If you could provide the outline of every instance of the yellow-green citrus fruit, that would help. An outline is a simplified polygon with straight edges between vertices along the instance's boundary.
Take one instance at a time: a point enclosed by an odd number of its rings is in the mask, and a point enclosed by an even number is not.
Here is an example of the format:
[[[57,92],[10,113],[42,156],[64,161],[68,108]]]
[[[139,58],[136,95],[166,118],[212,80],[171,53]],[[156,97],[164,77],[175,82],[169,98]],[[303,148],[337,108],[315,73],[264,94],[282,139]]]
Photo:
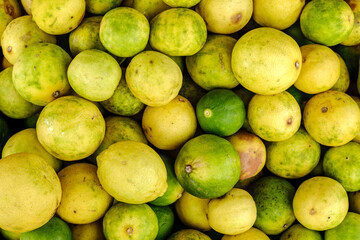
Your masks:
[[[97,15],[103,15],[107,12],[112,9],[120,6],[123,1],[124,0],[86,0],[86,11],[92,14]]]
[[[13,67],[12,77],[14,86],[20,95],[26,100],[36,105],[44,106],[55,99],[68,93],[70,89],[70,86],[66,74],[68,66],[71,62],[71,58],[69,54],[59,46],[52,43],[37,43],[31,45],[24,49],[17,59]]]
[[[248,230],[240,234],[234,235],[225,235],[220,239],[223,240],[247,240],[251,239],[256,240],[270,240],[270,238],[262,231],[254,227],[252,227]]]
[[[81,224],[71,225],[71,228],[73,240],[105,240],[105,237],[103,232],[103,228],[102,219],[99,220],[88,224]]]
[[[239,85],[239,83],[232,72],[231,65],[231,56],[233,48],[236,42],[235,38],[225,35],[209,35],[206,42],[204,46],[200,51],[193,55],[185,57],[186,67],[193,81],[201,87],[207,90],[211,90],[215,88],[225,88],[230,89],[234,88]]]
[[[350,83],[350,77],[349,73],[348,68],[343,58],[337,52],[336,54],[339,59],[340,63],[340,75],[337,81],[330,90],[345,92],[349,89]]]
[[[211,240],[211,238],[204,233],[195,229],[181,229],[183,230],[179,230],[173,233],[167,240],[185,240],[189,239],[204,240]]]
[[[126,7],[118,7],[106,12],[101,21],[100,28],[99,32],[100,40],[104,47],[111,53],[117,56],[122,57],[131,57],[144,50],[149,39],[150,27],[149,22],[144,15],[135,9]]]
[[[323,145],[328,146],[339,146],[345,144],[355,138],[360,129],[360,111],[356,102],[347,94],[342,92],[329,90],[325,92],[314,95],[306,104],[304,109],[303,118],[304,126],[307,131],[314,140]]]
[[[354,14],[354,26],[350,34],[341,44],[347,46],[355,46],[359,44],[360,44],[360,39],[359,41],[360,33],[360,1],[358,0],[347,0],[346,2],[350,7]]]
[[[298,223],[296,223],[294,224],[284,232],[281,234],[280,239],[281,240],[301,240],[305,239],[310,240],[323,240],[323,238],[320,232],[318,231],[311,230],[306,228],[300,224]]]
[[[199,0],[164,0],[163,2],[169,6],[174,8],[177,7],[190,8],[196,5],[201,1]]]
[[[105,121],[100,111],[95,104],[82,98],[74,96],[65,96],[55,100],[44,107],[40,114],[36,125],[37,137],[42,146],[52,155],[59,159],[68,161],[79,160],[87,157],[94,153],[101,143],[105,134]]]
[[[0,201],[1,206],[0,213],[0,228],[4,229],[8,231],[21,233],[36,229],[47,223],[54,215],[56,210],[60,203],[62,193],[59,179],[54,169],[40,156],[32,153],[16,153],[0,159],[0,190],[2,194]]]
[[[273,28],[265,27],[259,27],[248,32],[241,36],[233,48],[231,63],[233,72],[236,78],[242,86],[255,93],[267,95],[279,93],[285,90],[295,83],[300,73],[302,65],[302,56],[299,46],[293,38],[281,31]]]
[[[338,226],[344,219],[348,211],[349,205],[347,192],[339,182],[331,178],[323,176],[317,176],[308,179],[301,183],[297,189],[293,201],[293,208],[296,219],[306,228],[317,231],[324,231]]]
[[[239,179],[241,169],[240,156],[230,142],[223,138],[212,134],[202,134],[186,142],[181,148],[175,160],[175,173],[184,190],[195,196],[201,198],[215,198],[223,195],[232,189]]]
[[[1,0],[0,3],[2,7],[1,6],[0,13],[0,36],[2,35],[7,25],[14,19],[23,15],[22,4],[17,0]]]
[[[52,35],[48,34],[41,30],[33,20],[31,15],[25,15],[12,20],[7,26],[1,36],[2,51],[5,58],[12,64],[14,64],[16,60],[23,50],[33,43],[39,43],[43,42],[56,43],[56,37]]]
[[[85,0],[54,0],[50,1],[44,0],[33,0],[31,4],[31,8],[33,19],[39,27],[41,29],[45,32],[54,35],[62,35],[70,32],[76,28],[81,22],[85,14],[86,2]]]
[[[272,95],[263,95],[257,94],[251,98],[250,102],[249,102],[247,115],[249,124],[256,135],[267,141],[283,141],[293,136],[299,129],[301,122],[301,109],[294,97],[286,91],[285,91]]]
[[[324,236],[326,240],[348,239],[357,239],[360,235],[360,214],[352,212],[348,212],[345,218],[341,223],[340,225],[336,226],[336,227],[325,231]]]
[[[143,51],[133,58],[126,69],[125,78],[128,86],[131,91],[140,101],[149,106],[161,106],[167,104],[177,96],[182,84],[182,72],[176,62],[166,55],[162,53],[154,51]]]
[[[300,24],[302,32],[305,36],[305,37],[314,42],[322,44],[326,46],[333,46],[338,44],[345,40],[350,34],[353,28],[354,24],[354,15],[350,7],[345,1],[341,0],[315,0],[307,3],[301,13],[300,18]]]
[[[157,217],[158,223],[158,227],[159,227],[157,236],[156,236],[155,240],[165,240],[172,232],[174,225],[175,220],[175,216],[171,207],[169,206],[157,206],[150,204],[149,205],[151,208],[155,213]]]
[[[202,17],[205,20],[208,31],[215,33],[224,34],[229,34],[234,33],[244,28],[251,18],[253,13],[253,0],[227,0],[223,1],[211,0],[201,0],[195,8],[196,10]]]
[[[127,141],[120,141],[111,145],[97,156],[97,162],[98,168],[97,173],[101,184],[106,191],[118,201],[133,204],[139,204],[151,201],[163,195],[167,189],[167,173],[165,165],[158,153],[156,153],[154,149],[143,143],[129,140]]]
[[[132,0],[128,1],[129,3],[130,4],[126,4],[124,3],[128,0],[124,0],[124,1],[123,5],[126,6],[131,7],[139,11],[144,14],[149,21],[154,17],[161,12],[170,8],[172,8],[171,7],[164,3],[163,0]]]
[[[188,56],[197,53],[205,44],[207,36],[207,30],[205,22],[199,14],[193,10],[186,8],[171,8],[160,13],[153,18],[150,23],[150,35],[149,42],[152,48],[171,56]]]
[[[90,49],[80,52],[70,63],[67,70],[68,81],[70,85],[75,92],[81,96],[89,100],[98,102],[107,100],[112,96],[120,81],[122,75],[122,71],[117,61],[109,54],[103,51],[96,49]]]

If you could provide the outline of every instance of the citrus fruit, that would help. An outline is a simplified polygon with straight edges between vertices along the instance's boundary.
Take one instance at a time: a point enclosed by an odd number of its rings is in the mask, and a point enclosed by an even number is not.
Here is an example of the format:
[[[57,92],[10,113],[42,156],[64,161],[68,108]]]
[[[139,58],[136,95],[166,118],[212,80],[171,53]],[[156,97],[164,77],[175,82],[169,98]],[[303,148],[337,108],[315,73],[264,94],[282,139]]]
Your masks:
[[[211,240],[211,238],[202,232],[195,229],[183,229],[173,233],[167,240],[185,240],[189,239],[206,240]]]
[[[68,66],[67,73],[69,83],[74,91],[82,97],[91,101],[104,101],[108,99],[112,96],[120,81],[122,73],[122,71],[117,61],[109,54],[103,51],[96,49],[89,49],[81,52],[77,55],[75,57]]]
[[[359,41],[360,33],[360,26],[359,22],[360,16],[360,9],[359,4],[360,2],[357,0],[347,0],[346,2],[350,7],[354,15],[354,25],[352,30],[348,37],[343,41],[341,43],[342,45],[349,46],[354,46],[360,44],[360,39]]]
[[[20,239],[23,240],[46,240],[50,239],[65,240],[72,240],[72,233],[67,223],[61,219],[55,216],[54,216],[44,225],[39,228],[36,229],[28,232],[21,233]]]
[[[339,182],[331,178],[323,176],[316,176],[303,181],[297,189],[293,201],[293,207],[295,216],[299,223],[310,230],[323,231],[336,227],[343,221],[348,211],[348,206],[349,206],[347,194],[345,190]]]
[[[250,133],[245,130],[240,129],[238,132],[226,138],[234,147],[237,151],[240,157],[241,165],[241,174],[239,180],[241,181],[255,176],[262,170],[265,165],[266,157],[266,148],[263,142],[259,137],[254,134]]]
[[[52,35],[46,33],[41,30],[33,20],[31,15],[25,15],[12,20],[7,26],[4,31],[1,37],[2,51],[5,58],[12,64],[14,64],[16,60],[23,50],[33,43],[39,43],[43,42],[56,43],[56,37]]]
[[[237,152],[230,142],[223,138],[212,134],[202,134],[186,142],[181,148],[176,158],[174,167],[176,176],[179,182],[186,191],[195,196],[201,198],[214,198],[219,197],[231,190],[239,179],[241,170],[239,154]]]
[[[290,0],[284,0],[280,1],[272,0],[253,0],[254,2],[253,17],[256,22],[262,26],[270,27],[281,30],[285,29],[289,27],[294,24],[299,17],[302,10],[305,4],[305,0],[298,0],[294,1]]]
[[[360,180],[358,171],[360,164],[360,144],[355,142],[350,142],[343,145],[336,147],[329,148],[324,155],[323,160],[323,167],[325,175],[334,179],[341,183],[347,192],[354,192],[360,190]]]
[[[64,220],[69,223],[76,224],[87,224],[98,220],[103,216],[110,206],[113,199],[102,187],[97,176],[97,166],[87,163],[76,163],[63,168],[58,174],[62,189],[62,199],[56,213]]]
[[[205,22],[199,14],[193,10],[186,8],[171,8],[159,13],[150,21],[150,34],[149,43],[152,48],[170,56],[188,56],[197,53],[205,44],[207,36],[207,30]]]
[[[174,159],[173,159],[167,154],[163,153],[159,153],[159,154],[163,161],[166,167],[167,173],[167,183],[168,187],[166,191],[163,196],[161,196],[150,202],[152,205],[159,206],[167,206],[172,204],[178,200],[181,197],[184,190],[178,181],[175,174],[174,169]]]
[[[124,0],[86,0],[86,11],[92,14],[97,15],[103,15],[107,12],[112,9],[120,6],[123,1]]]
[[[310,173],[317,165],[320,159],[321,155],[321,151],[320,144],[315,141],[306,131],[303,127],[300,127],[298,131],[294,135],[288,139],[283,141],[275,142],[270,143],[267,148],[267,159],[265,164],[268,170],[277,175],[284,178],[298,178],[303,177]]]
[[[199,0],[164,0],[164,3],[173,8],[177,7],[190,8],[196,5],[201,1]]]
[[[40,111],[42,107],[33,104],[25,100],[18,92],[15,88],[13,83],[12,78],[13,67],[12,66],[5,69],[0,72],[0,86],[1,84],[0,93],[0,111],[10,118],[17,119],[22,119],[27,118],[31,116]]]
[[[124,0],[122,5],[126,6],[131,7],[139,11],[144,14],[149,21],[154,17],[161,12],[170,8],[172,8],[166,4],[161,0],[132,0],[128,1]],[[127,5],[126,2],[130,2]]]
[[[7,240],[19,240],[20,238],[21,233],[12,232],[4,230],[5,229],[0,229],[1,235]]]
[[[291,138],[298,130],[301,123],[301,110],[299,105],[294,97],[286,91],[285,91],[272,95],[263,95],[257,94],[251,98],[250,102],[249,102],[247,115],[249,124],[255,134],[264,140],[269,141],[281,141]]]
[[[306,228],[300,224],[299,223],[295,223],[297,224],[294,224],[280,235],[280,240],[301,240],[305,239],[310,240],[323,240],[323,238],[320,232],[318,231],[311,230]]]
[[[159,227],[157,236],[156,236],[155,240],[164,240],[170,235],[171,235],[174,223],[174,219],[175,217],[173,211],[170,206],[155,206],[151,204],[148,204],[155,213],[157,217],[158,223],[158,227]]]
[[[279,93],[285,90],[295,83],[300,73],[302,65],[302,55],[299,47],[293,38],[281,31],[270,27],[259,27],[248,32],[241,36],[233,48],[231,63],[233,72],[236,78],[242,86],[255,93],[267,95]]]
[[[218,135],[219,136],[229,136],[237,132],[243,125],[246,114],[245,106],[241,98],[235,93],[229,89],[213,89],[205,94],[203,97],[201,97],[196,106],[196,115],[200,126],[204,132]]]
[[[55,0],[50,2],[45,0],[33,0],[31,4],[31,10],[33,19],[36,23],[40,29],[47,33],[54,35],[62,35],[70,32],[78,26],[82,20],[85,14],[86,2],[85,0]]]
[[[167,189],[167,174],[165,165],[160,156],[149,146],[143,143],[134,141],[126,140],[128,141],[120,141],[111,145],[97,156],[97,161],[98,167],[97,174],[101,184],[106,191],[117,200],[123,202],[135,204],[145,203],[151,201],[164,194]]]
[[[8,231],[21,233],[30,231],[39,228],[51,219],[60,203],[62,193],[59,179],[54,169],[40,156],[32,153],[16,153],[0,159],[0,189],[2,193],[2,197],[0,201],[2,207],[0,210],[0,228],[4,229]]]
[[[184,97],[190,101],[192,105],[196,107],[196,105],[199,100],[207,91],[194,82],[192,78],[190,77],[188,73],[184,72],[186,73],[183,73],[183,80],[181,88],[178,94]]]
[[[157,217],[154,211],[145,203],[141,204],[130,204],[118,202],[109,209],[106,213],[103,220],[104,235],[107,240],[128,239],[155,239],[157,235],[159,227]]]
[[[235,235],[225,235],[220,239],[223,240],[246,240],[250,239],[257,240],[270,240],[270,238],[262,231],[256,228],[252,227],[250,229],[242,233]]]
[[[254,226],[267,234],[274,235],[280,234],[292,225],[295,220],[292,204],[293,198],[296,190],[294,186],[288,181],[286,179],[275,176],[265,176],[255,181],[248,187],[248,191],[255,201],[257,210],[257,217]]]
[[[333,87],[339,78],[340,76],[340,61],[335,52],[328,47],[323,45],[317,44],[309,44],[300,47],[302,55],[303,60],[302,68],[300,74],[298,78],[294,84],[295,87],[303,92],[310,94],[314,94],[326,91]]]
[[[105,237],[103,231],[103,226],[102,222],[103,218],[99,220],[88,224],[81,224],[71,225],[71,229],[73,238],[73,240],[105,240]]]
[[[197,121],[195,111],[191,103],[185,98],[179,95],[165,105],[154,107],[148,106],[146,107],[142,116],[142,129],[149,142],[159,149],[166,150],[173,150],[179,148],[188,140],[194,136],[197,125]]]
[[[301,30],[299,18],[296,22],[289,27],[283,30],[283,31],[294,39],[300,47],[307,44],[311,44],[314,42],[312,42],[304,36],[304,35]]]
[[[133,57],[126,69],[125,78],[128,86],[131,91],[140,101],[149,106],[159,106],[167,104],[177,96],[181,87],[182,79],[182,72],[176,62],[166,55],[162,53],[154,51],[144,51]]]
[[[141,142],[147,144],[147,140],[141,128],[141,125],[135,120],[128,117],[120,116],[116,116],[110,115],[105,118],[105,135],[103,140],[100,145],[96,150],[89,158],[91,161],[96,162],[96,157],[104,150],[114,143],[124,140],[131,140]]]
[[[201,50],[195,54],[185,57],[186,67],[192,79],[196,83],[201,87],[207,90],[211,90],[215,88],[226,88],[230,89],[234,88],[239,85],[239,83],[232,72],[231,65],[231,56],[233,48],[237,40],[229,36],[225,35],[213,34],[215,35],[209,35],[205,44]]]
[[[257,212],[255,201],[249,193],[243,189],[233,188],[223,196],[219,198],[211,199],[209,203],[208,202],[207,214],[211,228],[220,233],[230,235],[234,235],[242,233],[250,229],[254,224],[257,216],[256,212]]]
[[[62,161],[61,161],[53,156],[45,150],[38,140],[35,128],[28,128],[20,131],[12,135],[7,141],[2,150],[2,158],[15,153],[27,152],[39,155],[50,165],[51,165],[57,173],[62,167]]]
[[[122,57],[131,57],[144,50],[149,38],[150,28],[149,22],[143,14],[137,10],[132,8],[126,7],[117,7],[106,12],[101,21],[99,33],[100,40],[104,47],[111,53],[117,56]]]
[[[337,226],[331,229],[326,230],[324,234],[325,239],[328,240],[335,240],[340,239],[347,240],[358,239],[360,236],[360,214],[352,212],[348,212],[346,216],[342,222]]]
[[[209,231],[211,228],[208,221],[207,210],[208,204],[211,199],[198,198],[185,191],[184,191],[181,197],[176,201],[174,205],[177,216],[184,225],[190,228],[193,228],[202,231]]]
[[[338,44],[345,40],[350,34],[353,28],[354,24],[354,15],[349,5],[345,1],[339,0],[315,0],[307,3],[301,13],[300,18],[300,23],[301,29],[306,38],[307,38],[314,42],[322,44],[326,46],[333,46]]]
[[[122,72],[120,81],[111,97],[104,101],[100,102],[101,106],[102,106],[108,111],[114,114],[124,116],[133,116],[135,115],[144,109],[145,105],[136,97],[134,95],[129,88],[125,79],[125,73],[126,69],[122,67]]]
[[[45,106],[41,112],[36,125],[36,130],[38,139],[41,144],[50,154],[59,159],[68,161],[79,160],[87,157],[94,153],[101,143],[105,134],[105,121],[100,111],[95,104],[82,98],[74,96],[64,96],[53,101]]]
[[[352,140],[357,134],[360,128],[360,111],[356,102],[348,95],[342,92],[329,90],[325,92],[317,94],[310,99],[306,104],[304,109],[303,116],[304,126],[307,131],[314,140],[323,145],[328,146],[340,146]],[[341,124],[337,123],[341,122]]]
[[[15,0],[1,0],[0,3],[3,6],[0,11],[0,36],[2,35],[6,27],[11,21],[12,20],[23,15],[23,12],[22,5],[19,1]]]
[[[224,34],[229,34],[234,33],[244,28],[251,18],[253,13],[253,0],[248,0],[244,1],[238,0],[234,1],[228,0],[224,1],[208,0],[202,0],[195,8],[196,10],[202,17],[205,20],[208,31],[215,33]]]
[[[68,53],[59,46],[51,43],[35,43],[37,44],[32,44],[23,50],[23,51],[19,56],[14,64],[12,75],[13,83],[15,88],[24,99],[36,105],[44,106],[55,99],[63,95],[67,94],[70,88],[66,74],[68,65],[70,64],[71,58]]]
[[[340,63],[340,75],[337,81],[330,90],[334,90],[338,91],[345,92],[349,89],[350,83],[350,77],[347,65],[346,64],[342,57],[337,52],[336,54],[339,59]]]

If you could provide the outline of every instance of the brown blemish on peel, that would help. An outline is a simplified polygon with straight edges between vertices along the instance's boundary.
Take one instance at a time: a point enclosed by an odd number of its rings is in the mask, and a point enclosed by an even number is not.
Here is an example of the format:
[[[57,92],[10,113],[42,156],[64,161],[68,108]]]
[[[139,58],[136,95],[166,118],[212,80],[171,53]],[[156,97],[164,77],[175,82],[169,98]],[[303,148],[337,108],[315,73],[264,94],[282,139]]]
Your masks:
[[[58,98],[60,95],[60,91],[56,91],[55,92],[54,91],[52,95],[54,98]]]
[[[321,108],[322,113],[326,113],[328,110],[329,109],[325,106]]]
[[[242,15],[243,14],[240,13],[236,14],[231,17],[231,21],[233,24],[237,24],[241,21],[242,17]]]
[[[128,235],[132,235],[133,234],[133,230],[132,227],[128,227],[126,230],[126,231]]]

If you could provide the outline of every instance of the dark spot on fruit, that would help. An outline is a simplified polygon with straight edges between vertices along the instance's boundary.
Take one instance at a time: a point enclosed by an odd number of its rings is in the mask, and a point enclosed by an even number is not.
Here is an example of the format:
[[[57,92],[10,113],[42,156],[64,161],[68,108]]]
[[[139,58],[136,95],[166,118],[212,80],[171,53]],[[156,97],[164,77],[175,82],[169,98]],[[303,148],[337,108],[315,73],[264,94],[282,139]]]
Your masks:
[[[23,46],[26,48],[29,46],[25,45]]]
[[[153,62],[153,60],[150,60],[150,64],[154,63]]]
[[[329,215],[328,219],[332,218],[330,217]]]
[[[326,113],[328,110],[328,108],[326,107],[322,107],[321,109],[322,113]]]
[[[300,65],[299,61],[296,61],[295,64],[296,69],[299,69]]]
[[[34,70],[36,70],[36,66],[34,66]]]
[[[182,98],[177,99],[181,102],[185,102],[186,101]]]
[[[43,175],[44,178],[47,179],[46,175]]]
[[[356,3],[349,3],[349,0],[346,0],[346,1],[352,10],[354,10],[356,7],[357,6]]]
[[[74,27],[69,27],[69,30],[72,30],[73,28]]]
[[[83,179],[83,182],[85,182],[86,178],[85,176]]]
[[[136,69],[135,72],[135,74],[138,74],[138,69]]]
[[[243,14],[240,13],[236,14],[231,17],[231,21],[233,24],[237,24],[241,21],[242,17],[242,15]]]
[[[302,63],[305,63],[306,61],[306,59],[304,57],[302,60]]]
[[[341,97],[337,97],[336,100],[341,100],[342,98]]]
[[[72,19],[75,17],[73,16],[69,17]]]
[[[219,53],[219,59],[221,66],[222,70],[224,71],[225,70],[225,66],[223,61],[223,57],[221,53]]]
[[[128,227],[126,230],[126,232],[128,235],[132,235],[133,234],[133,230],[132,227]]]
[[[58,98],[60,95],[60,91],[56,91],[55,92],[54,91],[52,95],[54,98]]]
[[[291,125],[293,121],[293,118],[291,116],[287,121],[287,125]]]
[[[283,228],[287,228],[289,224],[287,223],[283,225]]]
[[[77,211],[76,210],[73,211],[76,215]]]
[[[192,172],[192,166],[190,165],[186,165],[185,167],[185,171],[188,175],[189,174]]]
[[[11,16],[14,17],[14,11],[15,13],[14,9],[14,6],[8,1],[4,1],[4,3],[5,7],[4,5],[5,12],[6,14]]]
[[[316,212],[314,208],[312,208],[309,213],[311,214],[309,215],[314,215]]]
[[[12,47],[10,46],[8,46],[7,51],[9,54],[12,50]]]
[[[350,157],[346,157],[346,160],[350,159],[348,158]]]

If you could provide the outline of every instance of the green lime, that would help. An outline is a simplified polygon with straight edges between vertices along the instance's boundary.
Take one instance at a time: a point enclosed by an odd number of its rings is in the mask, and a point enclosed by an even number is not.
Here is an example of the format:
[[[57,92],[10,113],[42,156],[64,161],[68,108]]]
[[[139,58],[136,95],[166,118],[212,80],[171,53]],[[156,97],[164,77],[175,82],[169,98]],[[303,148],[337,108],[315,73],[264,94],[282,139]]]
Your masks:
[[[157,217],[154,211],[146,204],[130,204],[118,202],[109,209],[106,213],[103,219],[103,225],[105,237],[108,240],[114,240],[139,239],[155,239],[158,233],[158,222]]]
[[[214,198],[219,197],[231,190],[240,178],[241,167],[240,158],[238,153],[230,142],[223,138],[212,134],[204,134],[191,139],[184,144],[177,155],[175,162],[175,173],[179,182],[186,191],[195,196],[201,198]]]
[[[214,89],[205,94],[199,101],[196,106],[196,115],[200,126],[206,133],[210,133],[215,134],[219,136],[228,136],[233,134],[237,132],[242,126],[245,120],[246,112],[244,104],[242,100],[236,93],[229,89]]]
[[[350,240],[359,239],[360,237],[360,214],[352,212],[348,212],[343,221],[339,225],[334,228],[325,231],[325,235],[324,235],[326,240],[336,240],[340,239],[345,240]]]
[[[150,204],[149,205],[155,213],[157,217],[158,221],[158,226],[159,228],[157,236],[154,240],[164,240],[170,235],[171,235],[174,223],[174,219],[175,217],[173,211],[170,206],[157,206]]]
[[[54,215],[47,223],[41,227],[31,231],[23,233],[20,235],[20,239],[23,240],[47,240],[51,239],[62,240],[72,240],[72,233],[68,224],[59,218],[55,216]]]
[[[310,240],[321,240],[323,239],[321,233],[318,231],[308,229],[298,223],[297,223],[295,224],[294,224],[284,232],[281,234],[280,239],[281,240],[305,240],[303,239]]]

